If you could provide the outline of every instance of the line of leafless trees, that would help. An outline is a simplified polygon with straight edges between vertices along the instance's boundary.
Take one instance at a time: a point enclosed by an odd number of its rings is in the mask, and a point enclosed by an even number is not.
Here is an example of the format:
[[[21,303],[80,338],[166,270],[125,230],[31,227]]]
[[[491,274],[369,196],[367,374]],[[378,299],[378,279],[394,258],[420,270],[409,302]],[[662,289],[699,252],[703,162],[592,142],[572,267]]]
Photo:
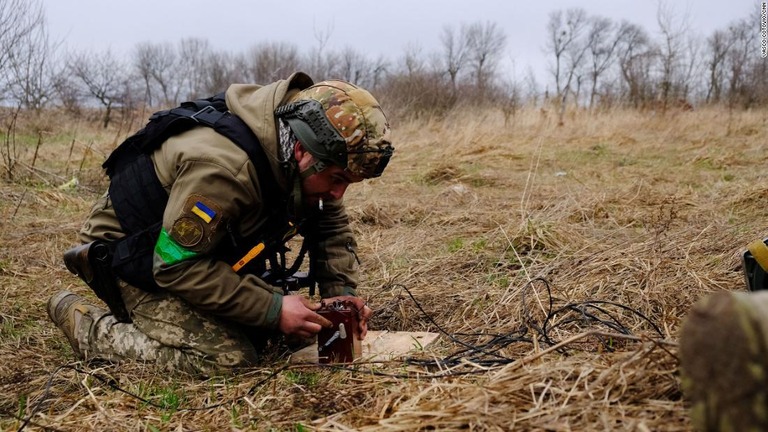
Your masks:
[[[656,39],[638,25],[625,21],[617,23],[601,16],[589,16],[583,9],[572,9],[551,13],[548,25],[548,50],[554,56],[552,70],[555,94],[563,107],[570,97],[577,103],[591,107],[621,104],[639,108],[665,108],[682,104],[725,103],[732,107],[747,108],[766,104],[768,100],[768,63],[760,55],[760,17],[758,9],[749,17],[738,20],[704,38],[693,33],[685,15],[678,15],[669,7],[662,3],[657,12],[659,32]]]
[[[758,11],[704,37],[693,33],[685,14],[679,15],[663,4],[658,9],[658,32],[653,35],[638,25],[625,21],[619,22],[578,9],[552,11],[546,24],[548,40],[541,42],[549,61],[549,76],[536,76],[529,67],[520,77],[505,62],[507,35],[495,22],[479,22],[443,27],[438,50],[427,52],[417,44],[406,46],[399,58],[374,57],[350,47],[339,49],[328,46],[332,29],[315,32],[316,44],[305,53],[290,43],[261,41],[242,53],[216,49],[204,38],[189,38],[174,42],[146,42],[137,44],[127,59],[108,52],[65,51],[63,42],[50,38],[45,22],[45,12],[39,0],[0,0],[0,104],[38,111],[51,107],[62,107],[75,113],[94,107],[101,108],[101,120],[106,127],[116,112],[144,106],[162,107],[220,92],[233,82],[267,83],[301,69],[317,79],[342,78],[369,88],[402,114],[440,113],[461,104],[486,104],[499,106],[508,117],[524,104],[554,104],[562,114],[568,105],[597,109],[616,106],[657,109],[692,104],[726,104],[732,108],[749,108],[768,104],[768,75],[766,60],[760,56],[760,24]]]

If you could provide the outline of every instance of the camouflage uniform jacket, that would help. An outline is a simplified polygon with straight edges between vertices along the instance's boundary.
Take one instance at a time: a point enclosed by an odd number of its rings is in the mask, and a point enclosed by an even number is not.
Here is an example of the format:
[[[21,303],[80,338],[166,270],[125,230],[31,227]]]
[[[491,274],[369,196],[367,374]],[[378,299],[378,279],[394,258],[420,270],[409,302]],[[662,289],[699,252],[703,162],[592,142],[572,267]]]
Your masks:
[[[229,234],[226,226],[235,226],[244,237],[254,234],[265,225],[267,212],[263,205],[255,165],[237,145],[207,127],[198,127],[167,140],[152,156],[157,175],[169,194],[169,200],[164,212],[161,235],[155,250],[153,269],[158,285],[185,300],[200,310],[250,326],[273,328],[277,326],[282,304],[282,290],[269,285],[253,274],[239,275],[232,270],[231,263],[215,260],[210,254]],[[274,110],[298,91],[312,84],[312,80],[304,73],[296,73],[287,79],[265,86],[234,84],[226,91],[226,101],[231,112],[239,116],[254,131],[269,159],[269,164],[283,194],[291,194],[294,186],[278,163],[279,148],[277,126]],[[318,222],[317,279],[322,297],[354,295],[357,282],[357,268],[354,250],[356,243],[342,202],[327,202]],[[106,193],[96,204],[80,233],[81,241],[88,242],[97,239],[115,239],[124,236]]]

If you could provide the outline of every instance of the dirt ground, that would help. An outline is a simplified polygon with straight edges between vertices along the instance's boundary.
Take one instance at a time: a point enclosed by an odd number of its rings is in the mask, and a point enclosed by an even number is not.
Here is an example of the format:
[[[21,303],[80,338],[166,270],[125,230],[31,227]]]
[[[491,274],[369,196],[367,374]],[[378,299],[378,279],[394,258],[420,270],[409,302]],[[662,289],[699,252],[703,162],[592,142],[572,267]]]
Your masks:
[[[605,430],[670,431],[691,429],[678,376],[677,337],[682,320],[695,300],[719,290],[745,290],[738,256],[750,240],[768,236],[763,210],[768,194],[765,172],[768,112],[729,112],[723,109],[703,109],[690,112],[573,112],[560,127],[551,112],[530,108],[505,123],[501,111],[463,111],[444,118],[393,121],[396,154],[383,177],[349,188],[345,199],[360,246],[362,295],[376,312],[371,329],[440,332],[439,341],[397,361],[336,366],[290,365],[284,355],[268,356],[262,366],[242,374],[202,379],[140,363],[109,364],[77,362],[65,338],[46,316],[45,301],[63,288],[96,298],[63,267],[61,253],[76,242],[76,233],[94,199],[107,186],[99,165],[117,141],[138,123],[102,132],[87,123],[60,120],[54,115],[19,122],[15,136],[3,135],[0,192],[0,430],[126,430],[130,431],[245,430],[295,431],[318,430],[539,430],[562,431]]]

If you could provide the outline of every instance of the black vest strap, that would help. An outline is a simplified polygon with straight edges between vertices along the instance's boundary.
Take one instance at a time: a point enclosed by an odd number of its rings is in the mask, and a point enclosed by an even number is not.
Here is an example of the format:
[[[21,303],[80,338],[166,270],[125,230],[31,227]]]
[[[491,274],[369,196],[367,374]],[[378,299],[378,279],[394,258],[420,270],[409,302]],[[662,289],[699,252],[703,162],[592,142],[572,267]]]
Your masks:
[[[119,221],[124,231],[129,234],[142,230],[162,219],[163,212],[167,203],[167,193],[158,179],[149,155],[170,137],[200,125],[210,127],[243,149],[255,165],[264,203],[276,211],[284,206],[279,199],[279,188],[273,174],[268,158],[254,133],[243,120],[227,111],[223,93],[212,98],[183,103],[180,107],[155,113],[145,128],[127,139],[114,151],[103,165],[111,179],[109,191]]]

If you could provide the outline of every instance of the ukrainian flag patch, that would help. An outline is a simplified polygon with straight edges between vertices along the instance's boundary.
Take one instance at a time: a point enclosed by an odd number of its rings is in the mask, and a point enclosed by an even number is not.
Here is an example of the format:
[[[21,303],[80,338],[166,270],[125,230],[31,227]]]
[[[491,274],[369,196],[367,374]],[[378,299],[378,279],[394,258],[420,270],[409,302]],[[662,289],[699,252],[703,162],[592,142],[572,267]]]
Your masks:
[[[220,239],[216,234],[219,228],[227,219],[226,211],[213,200],[200,194],[193,193],[188,195],[182,206],[179,207],[180,212],[169,228],[168,221],[164,221],[163,225],[169,231],[168,235],[180,246],[196,252],[203,253],[208,252],[214,242]]]
[[[210,223],[216,215],[216,212],[201,202],[197,201],[192,208],[191,211],[205,222]]]

